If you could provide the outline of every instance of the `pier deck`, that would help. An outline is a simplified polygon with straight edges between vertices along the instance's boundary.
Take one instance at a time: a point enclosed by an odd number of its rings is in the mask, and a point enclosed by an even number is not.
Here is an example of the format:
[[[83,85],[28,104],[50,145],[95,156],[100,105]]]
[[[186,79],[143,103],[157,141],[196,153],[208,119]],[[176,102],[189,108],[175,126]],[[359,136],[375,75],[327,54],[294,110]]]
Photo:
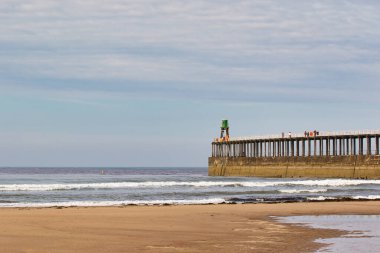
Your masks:
[[[279,135],[230,138],[230,141],[216,142],[212,142],[212,157],[282,157],[305,156],[336,156],[359,155],[379,155],[379,151],[380,131],[359,131],[357,132],[324,132],[307,136],[304,134]]]

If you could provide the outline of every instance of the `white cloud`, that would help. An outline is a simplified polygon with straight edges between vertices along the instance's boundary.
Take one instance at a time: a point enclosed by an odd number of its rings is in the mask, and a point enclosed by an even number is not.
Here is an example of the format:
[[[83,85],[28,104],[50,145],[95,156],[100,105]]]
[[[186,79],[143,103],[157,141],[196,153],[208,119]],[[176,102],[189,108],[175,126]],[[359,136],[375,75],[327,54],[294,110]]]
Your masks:
[[[250,95],[269,97],[273,94],[273,99],[282,99],[278,94],[295,94],[293,88],[297,87],[297,93],[306,93],[321,86],[336,90],[348,90],[357,83],[369,89],[376,89],[380,74],[378,70],[380,51],[378,46],[380,42],[380,4],[375,1],[338,0],[334,1],[242,1],[152,1],[112,0],[108,1],[94,0],[90,1],[4,0],[0,3],[0,62],[1,70],[0,87],[10,83],[37,88],[66,89],[67,85],[72,89],[100,91],[125,92],[138,91],[157,93],[160,88],[168,94],[178,95],[178,89],[188,95],[189,91],[227,93],[233,92],[236,99]],[[75,80],[70,85],[63,84],[62,80]],[[319,99],[323,99],[324,93],[318,93]]]

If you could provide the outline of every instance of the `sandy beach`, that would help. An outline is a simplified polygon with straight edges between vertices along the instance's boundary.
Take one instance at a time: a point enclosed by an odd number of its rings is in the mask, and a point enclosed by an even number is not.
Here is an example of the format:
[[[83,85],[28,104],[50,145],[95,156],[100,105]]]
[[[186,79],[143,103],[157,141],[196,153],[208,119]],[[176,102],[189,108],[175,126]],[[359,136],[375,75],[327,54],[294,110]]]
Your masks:
[[[26,252],[30,253],[61,252],[161,252],[311,252],[321,246],[313,242],[315,238],[326,238],[339,236],[341,231],[312,229],[295,225],[277,223],[271,216],[309,215],[332,214],[380,214],[380,202],[376,201],[344,202],[261,204],[227,205],[156,206],[97,207],[43,208],[0,208],[0,252]]]

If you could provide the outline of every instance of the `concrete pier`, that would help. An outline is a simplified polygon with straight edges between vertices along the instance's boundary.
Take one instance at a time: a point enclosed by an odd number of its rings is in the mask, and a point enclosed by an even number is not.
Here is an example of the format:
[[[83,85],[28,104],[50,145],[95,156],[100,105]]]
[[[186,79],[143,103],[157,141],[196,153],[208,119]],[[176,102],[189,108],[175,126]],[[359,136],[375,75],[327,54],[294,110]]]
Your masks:
[[[322,177],[363,178],[380,179],[380,164],[379,147],[380,131],[372,131],[321,133],[315,131],[310,133],[281,135],[277,136],[256,136],[250,137],[230,138],[229,141],[214,141],[212,144],[212,154],[209,160],[209,176],[252,176],[275,177]]]

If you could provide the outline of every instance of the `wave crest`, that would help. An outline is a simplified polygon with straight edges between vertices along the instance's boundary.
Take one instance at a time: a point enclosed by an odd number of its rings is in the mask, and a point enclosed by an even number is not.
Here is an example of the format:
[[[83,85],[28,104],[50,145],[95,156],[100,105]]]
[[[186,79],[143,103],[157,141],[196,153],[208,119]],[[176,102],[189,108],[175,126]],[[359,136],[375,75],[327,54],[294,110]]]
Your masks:
[[[66,184],[62,183],[56,184],[4,184],[0,185],[0,191],[43,191],[66,190],[89,189],[106,189],[129,188],[143,188],[166,187],[174,187],[178,186],[189,187],[244,187],[251,188],[281,186],[313,186],[336,187],[348,186],[367,185],[371,184],[380,185],[380,180],[366,180],[344,179],[324,179],[320,180],[305,180],[283,181],[259,181],[255,182],[229,181],[192,181],[188,182],[170,181],[158,181],[136,182],[115,182],[93,183],[86,183]]]
[[[218,204],[227,203],[226,199],[218,198],[212,198],[210,199],[183,200],[145,200],[123,201],[80,201],[62,202],[40,203],[0,203],[0,207],[87,207],[108,206],[113,206],[136,205],[195,205],[214,204]]]

